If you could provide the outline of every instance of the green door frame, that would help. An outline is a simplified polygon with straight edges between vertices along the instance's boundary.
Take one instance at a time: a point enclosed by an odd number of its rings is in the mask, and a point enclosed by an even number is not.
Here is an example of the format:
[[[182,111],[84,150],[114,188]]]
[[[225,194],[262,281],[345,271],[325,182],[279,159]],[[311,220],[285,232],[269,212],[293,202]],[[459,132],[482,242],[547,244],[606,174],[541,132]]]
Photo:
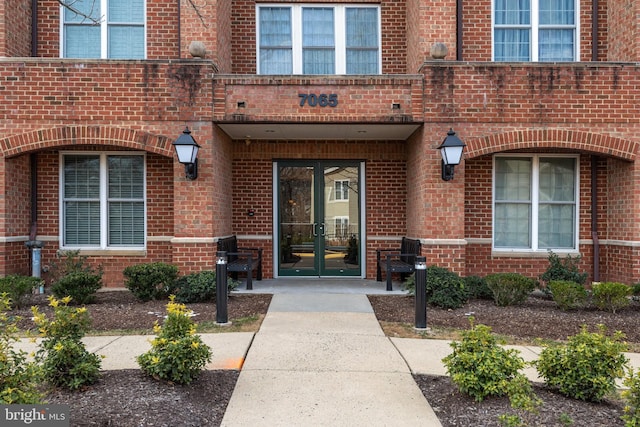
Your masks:
[[[275,233],[274,262],[274,275],[279,276],[340,277],[363,277],[362,237],[363,171],[363,161],[329,160],[282,160],[274,163],[274,229]],[[343,192],[339,197],[345,197],[343,205],[347,208],[345,225],[336,225],[337,220],[331,216],[333,223],[325,223],[329,201],[337,190],[332,186],[327,186],[325,181],[331,178],[329,174],[348,169],[352,175],[344,180],[338,179]],[[290,179],[285,181],[282,173],[289,173]],[[355,218],[349,212],[355,208]],[[355,202],[348,198],[356,196]],[[345,185],[351,180],[351,185]]]

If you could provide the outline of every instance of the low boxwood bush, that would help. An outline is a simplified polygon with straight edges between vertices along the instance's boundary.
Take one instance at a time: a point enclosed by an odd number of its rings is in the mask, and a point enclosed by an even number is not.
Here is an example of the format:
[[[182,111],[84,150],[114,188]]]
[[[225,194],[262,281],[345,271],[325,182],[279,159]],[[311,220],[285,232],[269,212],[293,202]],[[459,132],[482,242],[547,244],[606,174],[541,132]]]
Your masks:
[[[191,317],[191,312],[182,304],[176,303],[173,294],[167,306],[167,315],[162,326],[157,323],[154,327],[154,332],[158,335],[151,341],[152,349],[137,357],[137,361],[143,371],[152,377],[180,384],[188,384],[195,379],[210,360],[212,355],[210,347],[203,343],[200,336],[196,334],[196,326]]]
[[[52,285],[51,290],[53,294],[56,298],[61,299],[67,296],[71,296],[71,301],[76,304],[84,304],[94,302],[97,291],[102,287],[102,274],[95,274],[83,271],[74,271],[64,276]]]
[[[486,281],[484,278],[477,276],[468,276],[464,278],[465,284],[469,298],[478,299],[493,299],[493,294],[487,285]]]
[[[10,316],[6,313],[10,310],[9,294],[0,292],[0,405],[19,404],[39,404],[43,396],[39,389],[41,371],[37,364],[27,360],[28,353],[23,350],[16,350],[14,344],[18,341],[19,333],[17,323],[20,319],[15,316]]]
[[[493,295],[494,302],[499,306],[505,306],[522,304],[527,299],[529,295],[536,287],[536,282],[532,279],[517,273],[495,273],[485,277],[486,282]]]
[[[52,385],[74,390],[93,383],[98,380],[100,373],[101,357],[87,350],[82,340],[90,326],[90,320],[86,307],[69,307],[70,298],[68,296],[59,300],[54,297],[49,297],[50,305],[53,309],[53,319],[49,320],[37,307],[32,307],[34,321],[43,338],[36,356],[36,361],[42,364],[44,377]]]
[[[626,284],[613,282],[592,283],[592,297],[593,303],[598,309],[615,313],[617,311],[626,307],[630,304],[630,297],[632,293],[632,288]]]
[[[129,266],[124,269],[123,273],[125,277],[125,285],[139,301],[145,301],[163,299],[167,297],[174,292],[176,282],[178,274],[178,268],[173,265],[161,262],[156,262],[152,263],[146,263]]]
[[[587,305],[589,293],[587,291],[584,286],[576,282],[561,280],[554,280],[549,283],[549,289],[554,302],[563,310],[568,310],[581,308]]]
[[[461,307],[468,301],[468,294],[466,289],[464,280],[457,274],[442,267],[432,265],[427,267],[426,290],[426,296],[428,304],[447,309],[453,309]],[[410,294],[415,295],[415,273],[408,278],[404,285],[408,289]]]
[[[188,274],[177,279],[175,287],[175,298],[177,302],[184,303],[192,303],[209,301],[215,298],[217,290],[216,271],[209,271],[205,270],[200,272]],[[228,278],[227,282],[228,292],[233,290],[238,287],[239,282]]]
[[[32,294],[33,290],[38,287],[43,283],[40,278],[27,276],[15,275],[8,275],[0,279],[0,294],[5,293],[10,301],[11,308],[22,308],[29,295]]]
[[[624,414],[622,418],[625,423],[625,427],[640,427],[640,371],[634,372],[631,368],[622,383],[628,388],[622,391],[622,396],[625,401]]]
[[[618,331],[611,336],[607,336],[605,327],[601,325],[598,332],[590,333],[584,325],[581,332],[569,338],[568,343],[552,345],[543,349],[538,360],[533,362],[539,374],[549,386],[556,389],[562,394],[580,400],[598,402],[609,393],[615,391],[615,380],[623,377],[627,359],[623,353],[627,348],[623,334]]]

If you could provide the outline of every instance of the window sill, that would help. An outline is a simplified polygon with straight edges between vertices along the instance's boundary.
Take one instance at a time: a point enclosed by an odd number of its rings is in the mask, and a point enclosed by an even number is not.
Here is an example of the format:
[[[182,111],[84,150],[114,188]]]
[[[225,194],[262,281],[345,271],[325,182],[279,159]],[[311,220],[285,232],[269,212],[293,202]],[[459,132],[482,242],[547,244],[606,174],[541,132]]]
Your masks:
[[[492,258],[541,258],[548,259],[550,251],[500,251],[492,250],[491,254]],[[552,251],[561,258],[566,258],[564,257],[570,256],[574,257],[580,255],[580,251],[566,251],[562,252]]]
[[[79,255],[84,256],[101,256],[105,257],[126,256],[133,256],[138,257],[147,255],[146,249],[79,249]],[[60,251],[73,251],[78,249],[62,248],[61,247]]]

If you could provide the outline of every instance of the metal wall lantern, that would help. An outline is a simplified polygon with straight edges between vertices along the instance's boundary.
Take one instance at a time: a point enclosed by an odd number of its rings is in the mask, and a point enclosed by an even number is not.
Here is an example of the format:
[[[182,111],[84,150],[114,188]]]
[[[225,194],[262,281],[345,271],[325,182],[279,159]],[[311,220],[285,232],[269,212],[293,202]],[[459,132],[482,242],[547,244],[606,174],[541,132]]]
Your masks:
[[[192,180],[197,179],[197,159],[198,151],[200,147],[191,135],[191,132],[187,126],[183,132],[173,144],[179,161],[180,163],[185,165],[185,174],[187,179]]]
[[[454,167],[460,163],[464,147],[467,145],[457,137],[452,128],[448,132],[446,137],[441,145],[436,149],[440,150],[442,158],[442,180],[447,181],[453,179],[454,173]]]

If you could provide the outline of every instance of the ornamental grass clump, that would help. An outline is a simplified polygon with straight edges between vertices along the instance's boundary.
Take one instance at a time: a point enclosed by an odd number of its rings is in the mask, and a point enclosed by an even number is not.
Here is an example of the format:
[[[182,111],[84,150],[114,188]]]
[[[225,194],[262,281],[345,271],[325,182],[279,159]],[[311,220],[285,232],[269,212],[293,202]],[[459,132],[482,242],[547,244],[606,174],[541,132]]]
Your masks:
[[[37,307],[32,307],[35,323],[38,328],[43,340],[36,355],[36,361],[42,364],[44,379],[54,386],[75,390],[93,383],[98,380],[100,373],[101,357],[88,351],[81,340],[89,329],[91,320],[85,307],[70,307],[71,297],[65,297],[59,300],[50,295],[49,304],[54,309],[53,320],[49,320]]]
[[[624,369],[628,361],[623,353],[627,348],[622,332],[618,331],[611,336],[606,336],[606,329],[604,325],[599,325],[599,331],[591,333],[583,325],[581,332],[570,337],[567,344],[556,344],[545,348],[541,353],[539,359],[533,362],[539,374],[549,386],[556,389],[562,394],[578,400],[597,402],[602,400],[609,393],[615,391],[615,380],[624,376]]]
[[[27,352],[14,349],[13,344],[18,341],[18,318],[7,314],[11,306],[11,301],[6,293],[0,293],[0,405],[19,404],[39,404],[43,396],[38,387],[40,380],[41,371],[37,364],[27,361]]]
[[[204,368],[205,364],[211,360],[211,348],[203,343],[200,336],[196,334],[196,324],[191,320],[192,312],[183,304],[176,303],[173,294],[167,305],[167,315],[162,326],[155,322],[154,331],[157,335],[151,342],[152,347],[150,351],[138,356],[137,361],[143,371],[154,378],[180,384],[190,384]]]

